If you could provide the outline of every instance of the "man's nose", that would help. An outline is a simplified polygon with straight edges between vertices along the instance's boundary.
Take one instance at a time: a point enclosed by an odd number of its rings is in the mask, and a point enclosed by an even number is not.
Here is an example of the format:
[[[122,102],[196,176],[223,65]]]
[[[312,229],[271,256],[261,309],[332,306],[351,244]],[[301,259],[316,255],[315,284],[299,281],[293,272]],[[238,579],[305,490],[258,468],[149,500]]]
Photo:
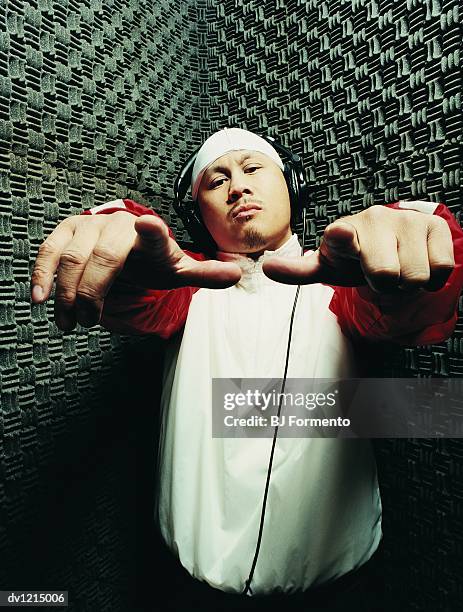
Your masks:
[[[245,195],[252,195],[252,190],[242,176],[238,178],[230,181],[229,194],[227,203],[231,204],[235,202]]]

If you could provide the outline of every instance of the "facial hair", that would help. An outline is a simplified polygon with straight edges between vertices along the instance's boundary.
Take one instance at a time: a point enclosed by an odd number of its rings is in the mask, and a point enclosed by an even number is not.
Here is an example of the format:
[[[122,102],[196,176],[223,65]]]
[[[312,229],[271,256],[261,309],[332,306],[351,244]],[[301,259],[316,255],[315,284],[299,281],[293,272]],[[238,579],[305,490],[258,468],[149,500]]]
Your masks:
[[[262,233],[251,227],[245,230],[243,238],[243,242],[246,247],[250,249],[254,249],[256,250],[266,245],[267,241],[264,237]]]

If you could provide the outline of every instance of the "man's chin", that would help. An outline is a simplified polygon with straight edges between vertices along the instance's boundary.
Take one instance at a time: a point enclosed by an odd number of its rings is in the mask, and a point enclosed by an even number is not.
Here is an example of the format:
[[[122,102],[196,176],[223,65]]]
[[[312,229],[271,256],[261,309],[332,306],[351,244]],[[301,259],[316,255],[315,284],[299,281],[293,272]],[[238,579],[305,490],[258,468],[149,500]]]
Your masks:
[[[234,239],[225,246],[219,247],[219,251],[234,253],[238,253],[257,256],[261,254],[266,250],[275,250],[275,241],[278,241],[278,237],[274,234],[269,234],[267,228],[262,227],[262,224],[256,219],[252,218],[248,221],[244,222],[239,232],[234,231]]]
[[[242,241],[241,241],[247,252],[251,253],[263,249],[267,246],[268,242],[268,237],[264,236],[264,234],[255,227],[250,224],[245,229],[243,233]]]

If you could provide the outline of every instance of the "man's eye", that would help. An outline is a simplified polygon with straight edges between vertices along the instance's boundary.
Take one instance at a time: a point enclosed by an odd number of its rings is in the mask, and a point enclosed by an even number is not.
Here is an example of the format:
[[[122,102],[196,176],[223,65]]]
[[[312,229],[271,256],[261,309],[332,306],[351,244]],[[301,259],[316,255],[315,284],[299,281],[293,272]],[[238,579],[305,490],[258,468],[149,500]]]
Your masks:
[[[211,183],[210,188],[213,189],[221,185],[226,179],[224,178],[219,178],[221,179],[217,179]]]

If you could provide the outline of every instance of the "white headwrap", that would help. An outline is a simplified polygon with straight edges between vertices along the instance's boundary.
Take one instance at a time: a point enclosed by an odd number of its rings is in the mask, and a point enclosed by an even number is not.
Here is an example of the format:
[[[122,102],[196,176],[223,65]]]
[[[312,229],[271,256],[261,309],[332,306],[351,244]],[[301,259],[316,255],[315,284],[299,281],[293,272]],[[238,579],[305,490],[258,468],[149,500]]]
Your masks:
[[[211,136],[204,142],[197,155],[193,168],[191,186],[192,199],[196,200],[200,183],[204,173],[213,162],[220,157],[231,151],[240,150],[246,150],[257,151],[268,156],[283,170],[284,166],[282,161],[276,150],[264,139],[257,135],[249,131],[238,128],[224,128]]]

